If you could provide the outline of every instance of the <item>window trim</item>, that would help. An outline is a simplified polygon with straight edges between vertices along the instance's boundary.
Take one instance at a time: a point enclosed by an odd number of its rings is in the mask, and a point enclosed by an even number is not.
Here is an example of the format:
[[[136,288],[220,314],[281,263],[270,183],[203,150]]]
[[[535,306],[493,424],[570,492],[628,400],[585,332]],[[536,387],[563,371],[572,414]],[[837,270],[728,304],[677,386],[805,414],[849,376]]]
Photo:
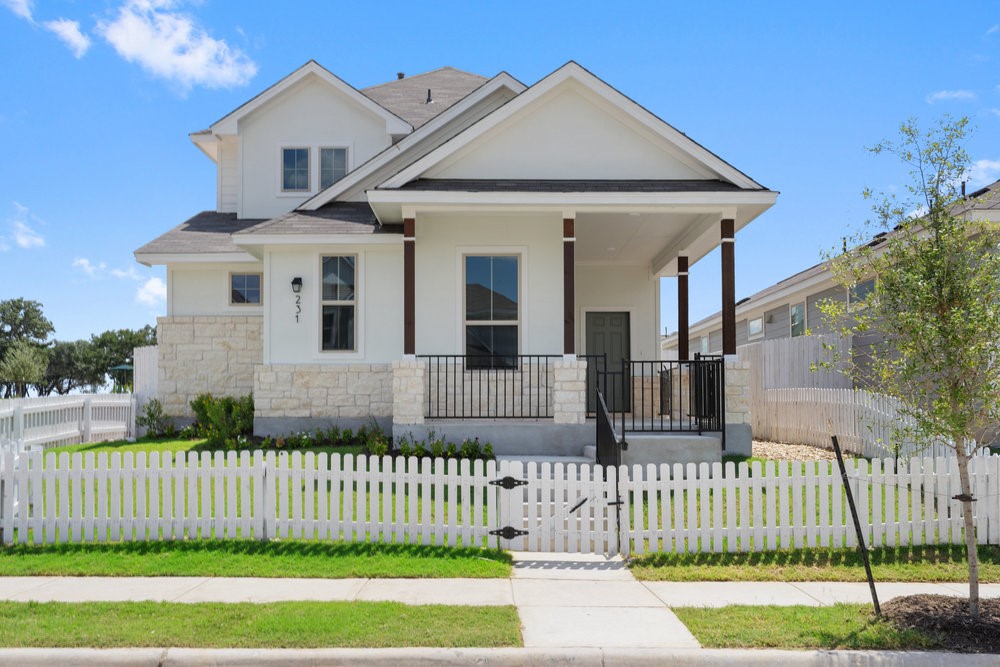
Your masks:
[[[352,253],[322,252],[318,254],[317,291],[318,306],[317,311],[317,329],[318,335],[317,348],[320,355],[352,355],[357,356],[362,354],[361,332],[359,296],[361,291],[361,258],[360,253]],[[350,305],[354,307],[353,330],[354,347],[350,349],[323,349],[323,307],[328,305]],[[331,257],[350,257],[354,259],[354,301],[328,300],[323,298],[323,259]]]
[[[312,153],[311,146],[296,144],[281,145],[279,149],[279,159],[278,178],[279,190],[282,194],[291,195],[300,195],[309,193],[313,191],[312,174]],[[304,189],[289,189],[285,187],[285,180],[284,153],[289,150],[306,150],[306,175],[307,187]]]
[[[764,337],[764,317],[762,314],[761,316],[747,320],[747,341],[757,340]],[[756,334],[751,334],[751,322],[759,322],[759,330]]]
[[[263,306],[265,289],[264,286],[263,272],[245,271],[229,271],[227,283],[228,285],[228,305],[235,308],[258,307]],[[232,283],[233,277],[238,275],[247,276],[255,275],[258,276],[260,283],[259,289],[260,293],[260,300],[257,302],[235,302],[232,298],[233,287]]]
[[[345,145],[331,144],[319,144],[317,147],[317,171],[316,192],[321,192],[335,184],[344,178],[350,171],[350,147]],[[322,152],[325,150],[344,150],[344,175],[339,179],[334,180],[331,184],[323,187],[322,180]]]
[[[808,328],[808,309],[806,300],[801,302],[791,303],[788,305],[789,311],[789,337],[791,338],[800,337],[806,335]],[[800,305],[802,309],[802,334],[794,334],[794,323],[793,310]]]
[[[517,356],[524,354],[523,348],[526,319],[525,299],[527,276],[527,247],[498,246],[494,247],[486,246],[484,247],[468,247],[458,248],[458,262],[457,285],[459,293],[457,305],[458,309],[456,346],[460,355],[467,355],[467,326],[517,326]],[[466,257],[477,257],[512,256],[518,258],[518,316],[516,320],[475,320],[469,321],[466,317]]]

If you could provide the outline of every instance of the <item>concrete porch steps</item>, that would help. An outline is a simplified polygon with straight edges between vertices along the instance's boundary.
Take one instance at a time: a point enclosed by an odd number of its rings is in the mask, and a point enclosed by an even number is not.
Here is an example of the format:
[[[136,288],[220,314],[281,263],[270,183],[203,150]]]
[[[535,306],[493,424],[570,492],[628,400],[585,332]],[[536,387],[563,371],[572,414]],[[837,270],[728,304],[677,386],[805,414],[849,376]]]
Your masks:
[[[526,463],[530,462],[534,462],[540,466],[542,463],[547,462],[552,464],[561,463],[565,465],[572,464],[578,465],[587,464],[593,465],[596,460],[592,457],[582,456],[523,454],[498,454],[496,457],[497,462],[507,461],[522,462]]]

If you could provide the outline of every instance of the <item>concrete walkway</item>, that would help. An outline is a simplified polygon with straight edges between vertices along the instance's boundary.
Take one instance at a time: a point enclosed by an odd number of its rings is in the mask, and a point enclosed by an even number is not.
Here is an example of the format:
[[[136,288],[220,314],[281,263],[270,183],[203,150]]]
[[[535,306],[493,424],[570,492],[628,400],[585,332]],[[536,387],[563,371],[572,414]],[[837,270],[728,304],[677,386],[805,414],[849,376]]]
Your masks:
[[[545,649],[564,648],[698,649],[698,642],[672,612],[670,607],[744,605],[829,605],[842,602],[870,602],[868,585],[861,583],[700,582],[637,582],[620,558],[577,554],[514,553],[514,567],[511,579],[305,579],[179,577],[0,577],[0,600],[23,601],[116,601],[145,600],[188,603],[207,602],[271,602],[289,600],[344,601],[397,601],[413,605],[432,604],[492,606],[515,605],[519,613],[525,648]],[[882,602],[900,595],[925,593],[967,596],[967,586],[959,583],[935,584],[880,583],[876,585]],[[982,597],[1000,597],[1000,584],[983,584],[981,590]]]

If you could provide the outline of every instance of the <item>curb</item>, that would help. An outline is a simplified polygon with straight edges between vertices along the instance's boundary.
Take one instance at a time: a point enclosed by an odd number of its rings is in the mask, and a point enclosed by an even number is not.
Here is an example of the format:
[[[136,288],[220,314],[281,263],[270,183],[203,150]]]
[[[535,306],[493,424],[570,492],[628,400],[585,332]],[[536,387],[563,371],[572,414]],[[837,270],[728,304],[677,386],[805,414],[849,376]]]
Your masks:
[[[69,667],[88,667],[102,665],[117,667],[226,667],[230,666],[265,667],[288,665],[308,667],[355,665],[395,667],[400,664],[413,665],[469,665],[513,666],[530,665],[589,667],[608,667],[616,665],[696,665],[700,667],[742,667],[748,664],[830,667],[882,667],[889,666],[922,667],[950,667],[959,663],[966,667],[984,667],[997,665],[997,655],[883,651],[802,651],[707,649],[504,648],[500,649],[417,648],[367,649],[222,649],[136,648],[132,649],[0,649],[0,667],[19,666],[30,667],[57,664]]]

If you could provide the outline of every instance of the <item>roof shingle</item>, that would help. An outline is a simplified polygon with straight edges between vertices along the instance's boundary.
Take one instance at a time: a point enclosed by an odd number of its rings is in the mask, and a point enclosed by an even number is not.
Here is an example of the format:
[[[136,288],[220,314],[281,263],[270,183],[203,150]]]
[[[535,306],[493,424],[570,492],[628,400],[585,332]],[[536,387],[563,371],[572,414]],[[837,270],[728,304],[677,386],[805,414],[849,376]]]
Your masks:
[[[417,128],[424,124],[487,82],[485,77],[448,67],[443,67],[426,73],[403,78],[360,90],[363,94]],[[430,90],[432,102],[427,102],[428,90]]]

